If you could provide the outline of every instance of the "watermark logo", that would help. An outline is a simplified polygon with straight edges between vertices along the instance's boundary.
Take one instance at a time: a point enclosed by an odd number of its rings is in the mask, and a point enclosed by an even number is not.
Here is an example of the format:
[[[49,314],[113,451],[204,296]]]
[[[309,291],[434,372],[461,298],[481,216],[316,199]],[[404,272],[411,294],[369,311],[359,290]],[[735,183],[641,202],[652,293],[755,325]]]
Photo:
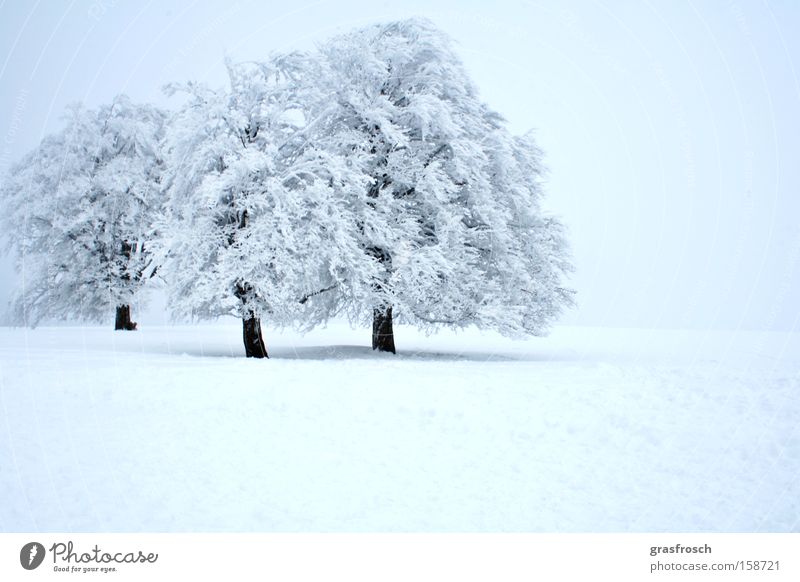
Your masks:
[[[23,546],[20,552],[20,562],[23,568],[27,570],[33,570],[41,565],[45,557],[46,552],[44,546],[37,542],[29,542]]]

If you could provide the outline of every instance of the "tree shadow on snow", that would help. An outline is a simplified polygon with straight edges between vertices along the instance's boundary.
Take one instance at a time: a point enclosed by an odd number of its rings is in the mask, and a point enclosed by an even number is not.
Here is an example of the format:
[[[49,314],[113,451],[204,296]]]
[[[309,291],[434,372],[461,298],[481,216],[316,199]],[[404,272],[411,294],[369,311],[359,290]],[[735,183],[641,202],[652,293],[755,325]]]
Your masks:
[[[573,361],[586,358],[573,350],[543,348],[538,350],[529,348],[517,350],[505,348],[492,349],[437,349],[433,346],[419,346],[399,349],[396,354],[375,351],[368,345],[311,345],[295,346],[283,343],[272,345],[268,342],[267,349],[271,360],[334,361],[354,360],[440,362],[536,362]],[[244,350],[239,341],[210,340],[200,337],[173,336],[157,338],[153,341],[139,341],[141,336],[114,336],[114,343],[103,342],[101,350],[106,349],[119,353],[142,353],[215,359],[245,359]],[[85,348],[78,346],[79,351]]]
[[[275,347],[270,350],[270,357],[283,360],[374,360],[405,361],[450,361],[483,362],[498,361],[502,362],[523,361],[547,361],[569,359],[562,354],[555,358],[550,354],[521,353],[517,355],[508,353],[485,351],[451,351],[439,350],[435,351],[410,349],[400,350],[395,354],[374,351],[369,346],[351,345],[328,345],[326,346],[305,346],[299,347],[285,346]]]

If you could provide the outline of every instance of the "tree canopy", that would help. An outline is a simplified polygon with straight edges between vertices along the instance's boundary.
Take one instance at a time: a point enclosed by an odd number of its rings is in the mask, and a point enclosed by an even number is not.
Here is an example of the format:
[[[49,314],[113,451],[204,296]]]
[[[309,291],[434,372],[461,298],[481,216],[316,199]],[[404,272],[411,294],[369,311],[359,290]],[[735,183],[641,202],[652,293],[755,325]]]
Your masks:
[[[169,115],[121,97],[97,111],[72,108],[66,129],[48,138],[13,169],[3,186],[4,224],[17,250],[24,285],[15,304],[24,321],[31,324],[45,316],[101,320],[112,306],[129,306],[156,268],[168,285],[172,313],[181,318],[214,318],[228,314],[242,319],[246,355],[267,356],[260,320],[310,329],[333,317],[346,315],[355,324],[373,323],[373,348],[395,352],[393,321],[406,322],[427,330],[474,325],[512,336],[543,334],[573,297],[563,280],[571,267],[563,224],[542,210],[544,172],[542,154],[531,134],[514,136],[503,118],[482,101],[448,37],[425,20],[414,19],[365,27],[330,39],[312,51],[277,54],[262,62],[228,63],[228,88],[214,89],[195,83],[169,86],[169,93],[184,95],[183,106]]]
[[[2,224],[7,246],[15,249],[21,284],[14,296],[12,310],[16,320],[32,326],[44,318],[98,321],[106,319],[113,309],[143,300],[142,289],[156,268],[150,246],[156,235],[152,225],[161,208],[161,176],[163,165],[160,150],[165,114],[150,105],[132,103],[126,96],[119,96],[109,105],[92,110],[77,105],[68,109],[65,129],[43,139],[42,143],[13,167],[2,184]]]

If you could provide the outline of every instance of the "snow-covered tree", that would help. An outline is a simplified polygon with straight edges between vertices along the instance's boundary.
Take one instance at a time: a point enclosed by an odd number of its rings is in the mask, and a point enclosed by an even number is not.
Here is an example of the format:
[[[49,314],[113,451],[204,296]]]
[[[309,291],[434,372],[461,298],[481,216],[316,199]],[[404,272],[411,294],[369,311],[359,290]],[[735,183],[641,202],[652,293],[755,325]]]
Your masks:
[[[167,187],[169,218],[166,267],[171,288],[170,303],[176,316],[207,319],[229,314],[242,319],[245,350],[247,357],[268,357],[261,329],[262,316],[277,326],[300,324],[309,328],[338,310],[339,295],[325,293],[341,284],[337,274],[353,271],[348,262],[362,258],[347,227],[347,205],[338,204],[365,190],[366,182],[342,155],[319,146],[312,136],[328,117],[308,118],[309,111],[321,112],[323,95],[316,63],[305,54],[294,53],[258,63],[229,64],[230,89],[213,90],[194,84],[172,88],[188,93],[187,103],[171,122],[166,142],[169,168]]]
[[[393,318],[431,330],[441,326],[477,326],[496,329],[508,335],[540,334],[571,299],[571,292],[562,286],[563,275],[570,267],[562,226],[555,218],[544,216],[540,208],[542,170],[539,151],[530,137],[516,138],[509,133],[502,118],[483,104],[446,36],[425,21],[413,20],[373,26],[337,37],[321,46],[325,86],[331,91],[324,114],[333,117],[324,126],[333,133],[317,141],[347,157],[370,178],[369,189],[349,202],[352,233],[363,256],[351,271],[340,277],[351,319],[373,321],[373,348],[394,353]]]
[[[20,284],[12,300],[12,312],[18,322],[33,326],[43,318],[103,321],[116,309],[115,328],[129,330],[137,328],[130,315],[130,304],[143,299],[141,290],[157,269],[151,251],[154,218],[161,210],[160,182],[163,166],[159,145],[163,133],[164,114],[153,106],[133,104],[126,96],[119,96],[110,105],[91,110],[76,105],[68,110],[66,128],[43,139],[40,145],[12,168],[0,187],[2,231],[7,235],[7,247],[15,251]]]

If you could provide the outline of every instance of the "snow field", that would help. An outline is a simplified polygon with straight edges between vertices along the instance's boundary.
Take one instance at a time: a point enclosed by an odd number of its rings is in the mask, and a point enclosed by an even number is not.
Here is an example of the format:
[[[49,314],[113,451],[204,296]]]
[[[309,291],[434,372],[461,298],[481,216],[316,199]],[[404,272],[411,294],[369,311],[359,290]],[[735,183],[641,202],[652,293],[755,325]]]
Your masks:
[[[378,354],[368,349],[369,332],[337,324],[305,336],[264,329],[272,358],[266,362],[242,358],[240,327],[236,324],[151,328],[117,333],[105,328],[0,329],[0,527],[5,531],[800,531],[800,437],[798,433],[800,338],[795,334],[557,328],[550,337],[517,342],[474,331],[423,336],[408,327],[397,326],[398,356]]]

